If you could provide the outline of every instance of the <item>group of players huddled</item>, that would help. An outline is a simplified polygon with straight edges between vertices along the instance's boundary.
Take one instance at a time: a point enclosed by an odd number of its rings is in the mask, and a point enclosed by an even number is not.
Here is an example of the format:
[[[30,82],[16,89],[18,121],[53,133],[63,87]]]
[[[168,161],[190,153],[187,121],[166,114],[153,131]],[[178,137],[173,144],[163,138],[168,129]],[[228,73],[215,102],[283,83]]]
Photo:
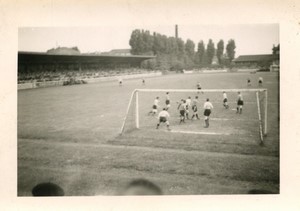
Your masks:
[[[195,96],[193,100],[190,96],[186,99],[181,99],[179,103],[178,101],[177,104],[178,104],[177,109],[179,112],[180,119],[179,124],[183,123],[187,120],[193,120],[195,119],[200,120],[199,114],[198,114],[200,102],[199,101],[199,97]],[[170,115],[168,111],[170,109],[171,105],[170,97],[169,92],[166,92],[166,96],[165,105],[162,110],[163,111],[158,112],[159,102],[159,97],[156,97],[153,104],[152,109],[148,114],[153,116],[157,114],[158,113],[158,124],[157,122],[156,128],[158,129],[161,123],[166,123],[168,131],[169,129],[170,131],[170,125],[169,121]],[[203,106],[204,112],[203,112],[205,124],[204,128],[208,128],[209,126],[209,118],[213,108],[213,106],[209,99],[210,98],[207,98]],[[236,113],[238,114],[242,114],[242,110],[244,103],[242,94],[238,91]],[[224,90],[223,95],[223,105],[225,109],[229,109],[227,94]],[[192,115],[189,113],[192,112]]]
[[[193,100],[190,96],[186,99],[182,99],[178,103],[177,109],[179,112],[180,120],[179,124],[185,123],[185,120],[193,120],[195,119],[200,120],[198,113],[199,105],[200,104],[198,96],[195,96]],[[166,123],[168,131],[170,128],[170,123],[169,121],[170,115],[168,111],[170,109],[171,105],[170,97],[169,92],[166,92],[165,106],[162,111],[158,112],[159,102],[159,97],[156,97],[153,104],[152,109],[147,115],[155,115],[158,113],[158,122],[156,128],[158,129],[161,123]],[[203,112],[205,124],[204,128],[209,128],[209,118],[213,108],[213,106],[208,97],[203,106],[204,112]],[[236,114],[242,114],[244,102],[241,92],[237,92],[237,101]],[[227,93],[223,90],[223,105],[225,109],[229,109]],[[258,85],[262,87],[263,80],[260,76],[258,80]],[[201,90],[201,84],[198,82],[196,86],[198,90]],[[251,86],[251,82],[250,79],[247,79],[248,86]],[[192,116],[190,118],[190,111],[192,112]],[[203,91],[200,92],[203,94]]]

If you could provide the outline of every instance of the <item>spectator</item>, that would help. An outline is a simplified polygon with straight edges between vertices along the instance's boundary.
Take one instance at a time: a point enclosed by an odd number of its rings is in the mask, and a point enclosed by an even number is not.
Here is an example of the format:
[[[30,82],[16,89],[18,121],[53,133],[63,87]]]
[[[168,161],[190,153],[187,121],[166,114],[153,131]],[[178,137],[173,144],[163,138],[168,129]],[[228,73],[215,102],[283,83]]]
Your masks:
[[[43,197],[48,196],[64,196],[64,190],[59,186],[55,184],[51,183],[41,183],[37,185],[32,189],[32,195],[37,197],[39,196]]]
[[[132,181],[125,187],[125,189],[122,195],[163,195],[162,190],[155,184],[148,180],[144,179],[137,179]]]

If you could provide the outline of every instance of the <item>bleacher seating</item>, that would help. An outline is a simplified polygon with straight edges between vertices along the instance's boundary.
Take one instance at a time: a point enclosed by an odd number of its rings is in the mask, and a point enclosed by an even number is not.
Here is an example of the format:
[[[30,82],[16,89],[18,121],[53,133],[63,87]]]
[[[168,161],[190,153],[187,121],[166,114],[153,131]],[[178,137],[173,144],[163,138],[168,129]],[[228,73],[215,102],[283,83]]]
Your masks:
[[[70,70],[48,71],[33,71],[29,73],[19,72],[18,75],[18,83],[25,83],[34,81],[38,82],[57,81],[66,81],[71,79],[69,78],[75,78],[78,80],[84,80],[103,77],[119,76],[136,74],[151,73],[156,72],[154,71],[150,71],[145,69],[133,68],[122,68],[118,69],[87,69],[79,71],[80,70]]]

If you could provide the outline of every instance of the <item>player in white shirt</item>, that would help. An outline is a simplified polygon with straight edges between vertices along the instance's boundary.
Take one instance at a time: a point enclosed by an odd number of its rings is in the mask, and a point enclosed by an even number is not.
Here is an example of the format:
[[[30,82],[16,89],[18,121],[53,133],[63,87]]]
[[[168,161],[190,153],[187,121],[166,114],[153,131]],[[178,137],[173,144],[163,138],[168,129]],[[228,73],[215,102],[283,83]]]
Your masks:
[[[209,98],[207,98],[206,103],[205,101],[203,108],[204,106],[205,125],[206,124],[204,127],[207,128],[209,127],[209,117],[211,113],[211,111],[213,108],[213,106],[211,102],[209,102]]]
[[[259,77],[258,81],[258,85],[261,86],[263,85],[263,78],[261,77]]]
[[[164,109],[159,113],[158,118],[159,121],[158,122],[156,129],[158,129],[160,125],[160,123],[166,123],[168,131],[169,129],[170,131],[169,124],[169,120],[170,116],[168,112],[167,113],[166,108],[162,108]]]
[[[236,113],[242,114],[242,110],[244,103],[242,94],[239,92],[238,92],[237,107],[237,112]]]
[[[186,113],[186,119],[189,119],[189,110],[191,107],[191,105],[192,101],[190,95],[187,100],[186,98],[186,110],[185,115]]]
[[[229,108],[227,95],[225,91],[223,91],[223,105],[227,110]]]
[[[193,99],[192,104],[193,115],[191,119],[193,120],[194,116],[195,117],[199,120],[200,119],[198,115],[198,107],[199,101],[198,100],[198,96],[195,96],[195,99]]]
[[[168,110],[169,109],[171,105],[170,104],[170,99],[169,92],[166,92],[166,102],[165,100],[166,106],[166,110]]]
[[[156,109],[158,109],[159,97],[156,97],[153,104],[152,109],[153,110],[149,112],[148,115],[152,114],[153,117],[155,114],[156,114],[158,110]]]

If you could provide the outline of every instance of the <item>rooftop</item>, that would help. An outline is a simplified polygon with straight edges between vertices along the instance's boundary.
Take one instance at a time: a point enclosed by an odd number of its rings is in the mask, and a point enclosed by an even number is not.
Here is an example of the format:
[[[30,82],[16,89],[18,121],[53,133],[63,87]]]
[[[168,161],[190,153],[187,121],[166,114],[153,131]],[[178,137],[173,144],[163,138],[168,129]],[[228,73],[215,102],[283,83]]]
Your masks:
[[[242,55],[232,61],[237,62],[243,62],[260,61],[271,61],[277,59],[279,59],[279,55],[267,54],[262,54],[258,55]]]

